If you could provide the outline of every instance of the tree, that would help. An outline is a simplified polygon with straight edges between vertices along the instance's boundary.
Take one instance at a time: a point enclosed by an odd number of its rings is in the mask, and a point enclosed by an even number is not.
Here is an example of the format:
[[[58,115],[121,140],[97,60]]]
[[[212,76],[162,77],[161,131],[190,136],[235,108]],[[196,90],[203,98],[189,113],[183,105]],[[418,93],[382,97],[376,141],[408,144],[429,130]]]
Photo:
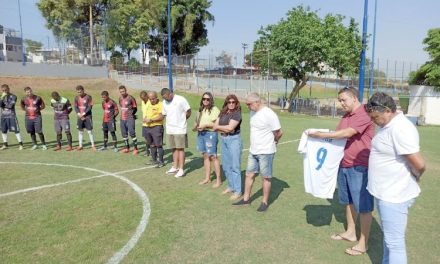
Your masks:
[[[87,50],[90,46],[90,18],[90,8],[91,12],[93,25],[103,25],[106,15],[108,4],[110,0],[41,0],[36,4],[42,15],[46,20],[46,27],[59,39],[65,40],[78,48],[82,54],[87,54]]]
[[[208,44],[207,31],[205,23],[209,21],[214,22],[214,16],[207,10],[211,5],[211,1],[207,0],[172,0],[171,21],[172,53],[177,55],[192,54],[197,53],[201,47]],[[151,32],[149,45],[157,54],[164,55],[162,51],[162,44],[168,33],[167,24],[167,0],[161,0],[163,3],[163,9],[159,16],[159,21],[158,26],[155,31]],[[165,53],[167,53],[168,49],[166,44],[165,49]]]
[[[431,60],[426,62],[417,72],[410,73],[410,84],[427,85],[434,86],[435,91],[440,91],[440,28],[437,28],[428,30],[428,36],[422,42],[427,46],[423,49],[428,52]]]
[[[25,39],[24,42],[26,47],[26,51],[35,54],[36,49],[37,50],[39,50],[43,47],[43,43],[29,39]]]
[[[357,72],[360,60],[361,44],[361,38],[358,30],[358,26],[352,18],[346,28],[343,23],[345,16],[328,14],[324,18],[320,18],[316,11],[310,11],[309,7],[298,6],[287,12],[287,17],[282,19],[276,24],[267,26],[259,31],[259,39],[255,41],[253,53],[253,64],[258,66],[268,74],[274,71],[280,71],[284,78],[292,78],[295,83],[289,96],[289,100],[297,96],[301,88],[306,85],[311,73],[323,74],[330,69],[335,71],[340,78],[343,74],[353,74]]]
[[[232,65],[232,56],[228,54],[224,51],[222,51],[220,55],[215,57],[216,62],[222,67],[231,67]]]

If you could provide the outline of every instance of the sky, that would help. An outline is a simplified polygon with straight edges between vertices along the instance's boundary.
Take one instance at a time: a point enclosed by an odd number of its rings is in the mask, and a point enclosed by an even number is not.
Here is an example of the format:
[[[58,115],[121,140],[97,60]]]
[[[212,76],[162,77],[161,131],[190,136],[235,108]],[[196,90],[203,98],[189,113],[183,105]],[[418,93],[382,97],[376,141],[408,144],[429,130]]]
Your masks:
[[[218,54],[223,50],[237,57],[239,66],[242,62],[243,52],[242,43],[249,44],[248,52],[258,37],[257,33],[261,26],[265,26],[276,23],[282,19],[290,9],[299,5],[310,6],[311,10],[317,10],[319,15],[323,17],[328,13],[345,15],[347,24],[349,17],[353,17],[359,25],[360,33],[362,28],[364,0],[310,0],[306,1],[284,0],[212,0],[212,4],[209,10],[215,17],[215,22],[207,24],[209,44],[201,49],[200,55]],[[440,27],[440,16],[438,12],[440,5],[440,0],[377,0],[376,46],[375,57],[382,61],[386,60],[404,62],[416,64],[422,64],[429,59],[428,54],[423,49],[423,40],[427,35],[427,31],[432,28]],[[24,37],[44,43],[45,47],[56,45],[53,36],[45,27],[45,22],[36,6],[37,0],[19,0],[21,5],[22,22]],[[18,0],[0,0],[0,25],[19,30],[20,26],[19,21]],[[374,5],[376,0],[369,0],[368,17],[368,34],[373,35]],[[372,37],[370,40],[367,55],[371,59],[371,51]]]

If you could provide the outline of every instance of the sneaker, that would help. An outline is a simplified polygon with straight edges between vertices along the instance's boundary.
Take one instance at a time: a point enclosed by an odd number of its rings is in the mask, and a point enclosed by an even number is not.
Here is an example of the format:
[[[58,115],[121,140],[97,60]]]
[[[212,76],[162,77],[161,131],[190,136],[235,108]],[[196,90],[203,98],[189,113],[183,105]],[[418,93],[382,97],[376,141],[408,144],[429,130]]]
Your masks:
[[[21,145],[19,145],[19,150],[23,150],[23,146]]]
[[[179,169],[175,176],[173,177],[178,178],[179,178],[184,176],[184,172],[183,169]]]
[[[129,153],[129,149],[127,148],[122,149],[120,152],[123,153]]]
[[[31,149],[32,150],[36,150],[38,146],[37,145],[33,145]]]
[[[262,202],[259,207],[258,206],[257,212],[263,212],[267,211],[268,207],[268,204],[267,204],[263,202]]]
[[[243,195],[236,193],[235,193],[231,196],[230,196],[229,200],[233,201],[238,199]]]
[[[157,168],[161,168],[165,166],[166,165],[162,162],[157,162],[156,166],[154,167]]]
[[[246,200],[242,199],[241,200],[232,204],[232,205],[239,206],[248,206],[252,203],[251,202],[250,200],[244,201]]]
[[[92,146],[91,149],[92,151],[96,152],[97,150],[95,146]]]
[[[60,151],[61,150],[61,146],[59,145],[57,145],[54,149],[53,151]]]
[[[42,148],[42,150],[47,150],[48,149],[46,145],[43,145]]]
[[[4,150],[8,149],[8,146],[4,145],[0,148],[0,150]]]
[[[132,154],[134,155],[138,155],[139,151],[138,149],[134,149]]]
[[[81,146],[79,146],[75,149],[78,151],[82,151],[83,149],[83,147]]]
[[[73,147],[69,145],[66,149],[66,151],[72,151],[73,149]]]
[[[178,172],[179,170],[173,167],[171,167],[167,172],[166,170],[166,174],[173,174]]]
[[[118,153],[116,152],[120,152],[119,151],[117,147],[114,147],[113,150],[113,152]]]
[[[107,150],[107,147],[103,146],[98,149],[99,152]]]

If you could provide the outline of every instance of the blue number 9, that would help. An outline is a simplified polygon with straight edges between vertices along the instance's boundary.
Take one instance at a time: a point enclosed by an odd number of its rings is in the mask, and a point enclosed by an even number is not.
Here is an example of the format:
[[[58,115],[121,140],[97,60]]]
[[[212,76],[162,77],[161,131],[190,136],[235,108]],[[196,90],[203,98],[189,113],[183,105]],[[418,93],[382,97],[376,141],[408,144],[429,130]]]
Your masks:
[[[322,147],[318,150],[316,158],[319,164],[318,165],[315,169],[317,170],[321,169],[322,166],[326,158],[327,153],[327,149],[326,149]]]

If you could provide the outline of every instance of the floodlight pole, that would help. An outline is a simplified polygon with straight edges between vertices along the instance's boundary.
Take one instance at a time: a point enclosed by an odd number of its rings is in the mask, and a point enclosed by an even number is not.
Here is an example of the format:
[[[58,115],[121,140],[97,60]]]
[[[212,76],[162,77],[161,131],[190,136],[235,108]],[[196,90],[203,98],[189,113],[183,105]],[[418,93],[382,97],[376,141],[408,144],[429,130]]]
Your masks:
[[[247,66],[246,65],[246,57],[245,59],[246,53],[246,49],[248,46],[248,44],[244,43],[242,43],[243,53],[243,67]]]
[[[18,4],[19,17],[20,27],[21,36],[22,52],[22,65],[25,66],[26,64],[25,45],[24,47],[23,31],[22,26],[21,11],[20,0],[17,0]]]
[[[367,44],[367,33],[368,13],[368,0],[364,0],[364,11],[363,24],[362,45],[361,60],[360,64],[359,81],[359,101],[362,102],[363,100],[364,85],[365,71],[366,48]]]
[[[373,92],[374,78],[374,71],[375,53],[375,49],[376,31],[376,24],[377,6],[377,0],[375,0],[374,19],[373,30],[373,34],[372,53],[370,69],[369,88],[369,94],[370,98]]]
[[[167,16],[168,36],[168,71],[169,85],[169,89],[172,93],[173,91],[173,87],[172,68],[172,49],[171,30],[171,0],[168,0]]]

